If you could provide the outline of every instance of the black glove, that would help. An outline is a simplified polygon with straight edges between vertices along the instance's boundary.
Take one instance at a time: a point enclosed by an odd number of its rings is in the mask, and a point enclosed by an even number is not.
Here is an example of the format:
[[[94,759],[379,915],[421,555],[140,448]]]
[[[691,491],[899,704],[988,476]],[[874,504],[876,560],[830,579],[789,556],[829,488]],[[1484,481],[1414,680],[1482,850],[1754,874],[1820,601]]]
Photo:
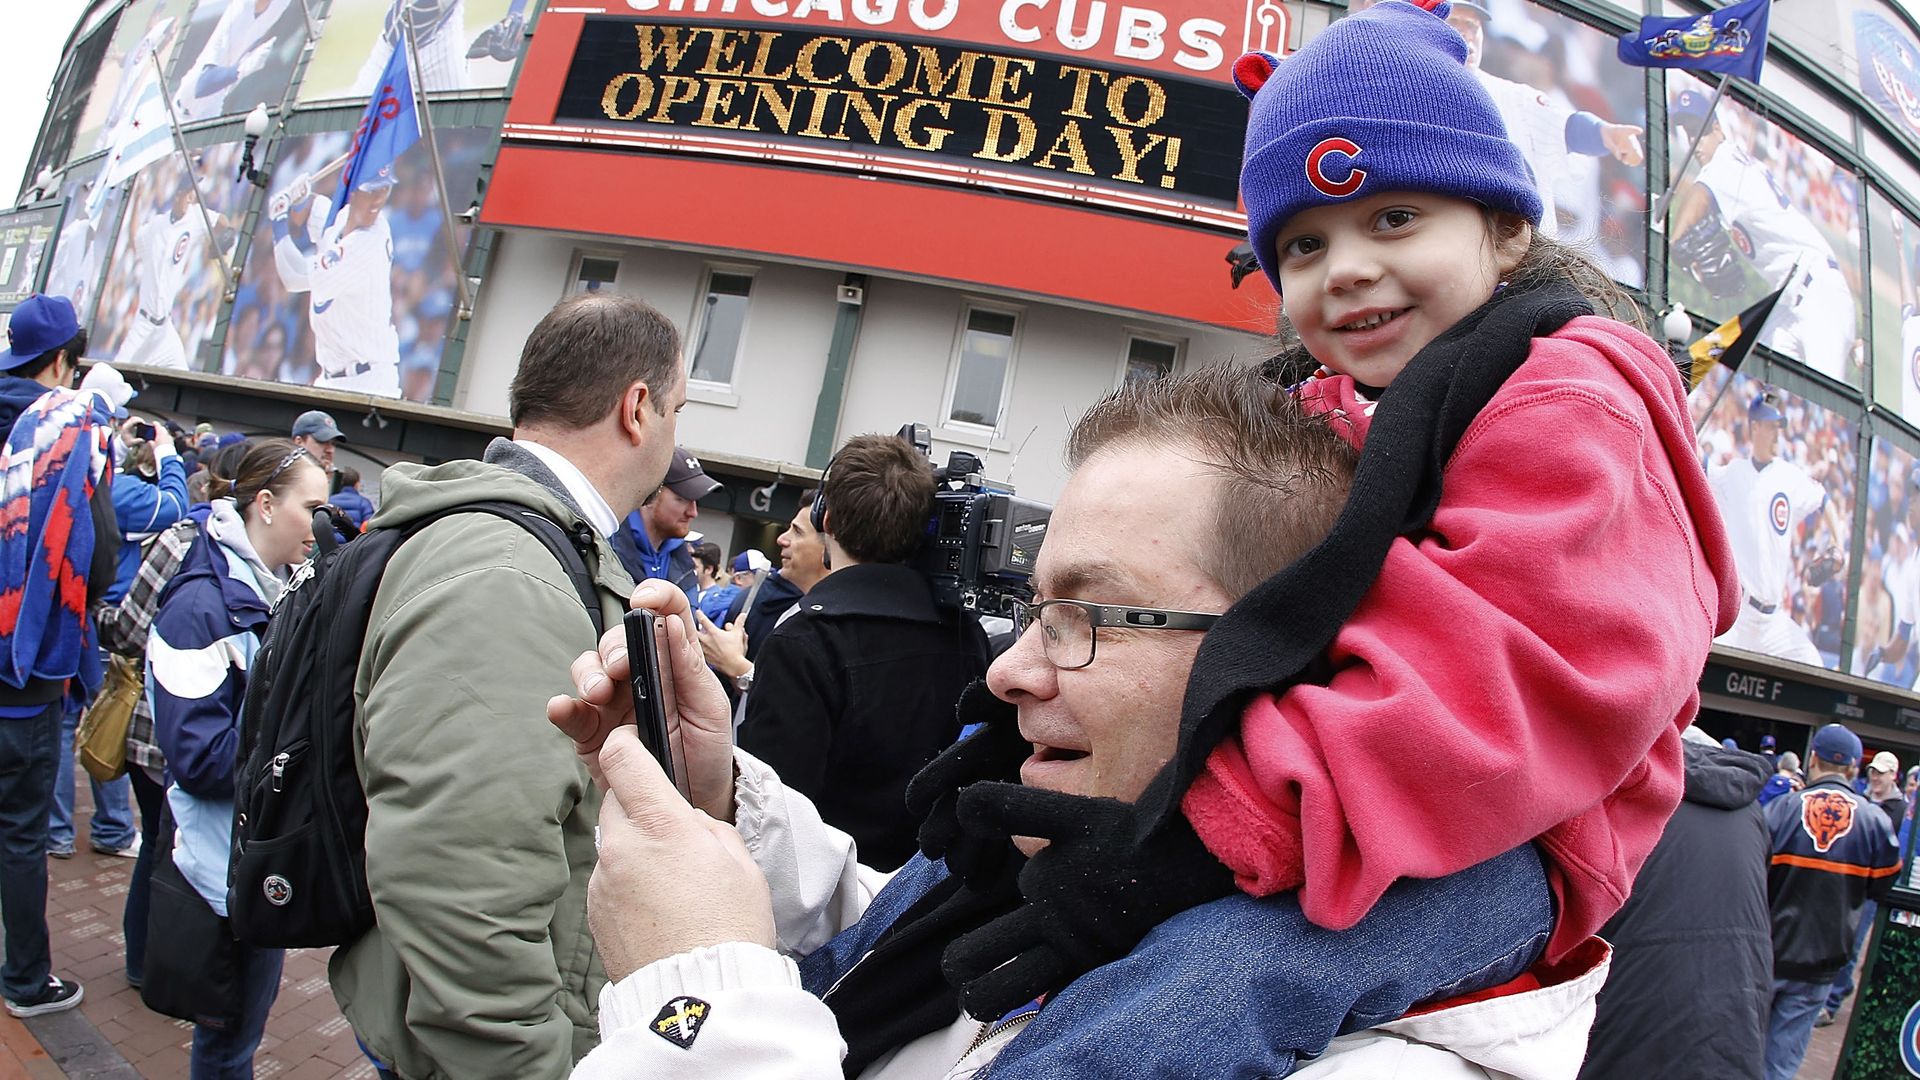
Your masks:
[[[1830,546],[1821,550],[1810,559],[1805,570],[1805,581],[1809,587],[1817,588],[1823,585],[1840,573],[1844,568],[1844,557],[1834,548]]]
[[[1083,973],[1127,955],[1148,931],[1181,911],[1232,893],[1233,874],[1207,850],[1182,816],[1153,832],[1138,848],[1135,806],[1115,800],[1069,795],[1007,783],[981,782],[966,789],[959,798],[959,816],[968,833],[979,836],[1028,836],[1049,840],[1047,847],[1027,861],[1018,878],[1024,902],[1019,908],[954,941],[943,954],[943,969],[950,983],[960,988],[962,1005],[971,1016],[999,1017],[1043,994],[1058,992]]]
[[[1744,261],[1735,249],[1730,231],[1717,213],[1708,213],[1674,241],[1675,261],[1686,268],[1688,273],[1708,289],[1717,299],[1738,296],[1745,289],[1746,277],[1742,265]]]
[[[944,858],[952,872],[976,883],[1002,871],[1018,854],[1004,833],[996,837],[974,837],[963,831],[956,809],[960,790],[979,781],[1018,782],[1018,769],[1032,752],[1032,746],[1018,734],[1016,708],[992,694],[983,678],[970,684],[958,700],[957,717],[961,727],[984,725],[972,735],[953,744],[915,775],[906,790],[906,807],[922,823],[918,833],[921,850],[931,858]]]

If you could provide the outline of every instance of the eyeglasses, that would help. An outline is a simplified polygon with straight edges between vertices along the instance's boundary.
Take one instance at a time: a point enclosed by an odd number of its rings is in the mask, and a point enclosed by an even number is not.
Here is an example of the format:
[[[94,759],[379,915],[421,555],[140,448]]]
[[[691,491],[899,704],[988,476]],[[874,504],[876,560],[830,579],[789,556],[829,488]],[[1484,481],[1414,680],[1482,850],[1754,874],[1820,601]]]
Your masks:
[[[1200,631],[1210,628],[1222,615],[1139,607],[1113,606],[1066,599],[1056,599],[1033,604],[1014,601],[1012,608],[1012,620],[1016,639],[1022,637],[1030,626],[1038,624],[1042,631],[1043,654],[1054,666],[1064,671],[1088,667],[1094,661],[1096,646],[1096,629],[1100,627]]]

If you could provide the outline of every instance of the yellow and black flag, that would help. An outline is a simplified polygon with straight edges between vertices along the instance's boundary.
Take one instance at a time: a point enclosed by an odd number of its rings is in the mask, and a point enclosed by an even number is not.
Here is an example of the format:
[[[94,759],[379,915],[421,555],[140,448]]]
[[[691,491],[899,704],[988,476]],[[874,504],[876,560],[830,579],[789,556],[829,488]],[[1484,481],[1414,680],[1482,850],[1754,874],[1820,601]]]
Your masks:
[[[1692,362],[1689,391],[1695,389],[1715,367],[1724,365],[1731,371],[1736,371],[1759,337],[1770,315],[1786,288],[1782,285],[1742,312],[1723,323],[1687,347]]]

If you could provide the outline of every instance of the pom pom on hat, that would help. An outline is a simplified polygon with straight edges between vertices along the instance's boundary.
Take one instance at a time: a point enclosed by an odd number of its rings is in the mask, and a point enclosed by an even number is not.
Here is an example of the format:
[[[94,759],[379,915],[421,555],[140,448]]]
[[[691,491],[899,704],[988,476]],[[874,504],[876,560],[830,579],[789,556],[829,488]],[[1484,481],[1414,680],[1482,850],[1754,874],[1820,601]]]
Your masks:
[[[1246,53],[1232,67],[1235,85],[1251,98],[1240,187],[1253,251],[1278,292],[1275,236],[1290,218],[1304,210],[1378,192],[1412,191],[1461,197],[1538,224],[1544,211],[1528,165],[1509,137],[1496,105],[1466,64],[1466,43],[1444,20],[1451,6],[1444,0],[1386,0],[1338,20],[1300,50],[1283,60],[1264,53]]]

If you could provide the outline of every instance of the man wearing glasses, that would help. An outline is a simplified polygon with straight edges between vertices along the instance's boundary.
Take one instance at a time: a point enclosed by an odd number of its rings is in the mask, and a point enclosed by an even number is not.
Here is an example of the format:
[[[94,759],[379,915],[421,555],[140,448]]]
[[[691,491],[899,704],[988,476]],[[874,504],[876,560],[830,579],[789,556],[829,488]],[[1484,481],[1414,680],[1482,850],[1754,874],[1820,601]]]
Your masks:
[[[1217,368],[1119,390],[1078,422],[1067,447],[1072,474],[1053,514],[1015,643],[961,701],[961,719],[988,725],[916,777],[903,810],[919,818],[921,843],[945,858],[917,855],[890,878],[859,865],[851,844],[761,762],[728,745],[725,700],[694,649],[674,643],[683,802],[632,734],[625,661],[613,636],[573,665],[578,697],[550,701],[549,718],[573,739],[607,789],[588,913],[611,983],[600,999],[601,1045],[581,1063],[575,1077],[860,1077],[868,1080],[975,1075],[1113,1076],[1332,1075],[1343,1067],[1370,1076],[1457,1076],[1545,1061],[1576,1069],[1604,964],[1573,986],[1528,995],[1524,1030],[1512,1005],[1461,1006],[1375,1028],[1405,1009],[1341,1005],[1310,1022],[1357,1033],[1309,1047],[1273,1033],[1333,997],[1302,981],[1381,978],[1399,959],[1348,944],[1350,936],[1310,928],[1286,899],[1252,900],[1226,885],[1150,930],[1122,960],[1097,967],[1040,1003],[983,1007],[998,981],[1051,958],[1037,949],[989,971],[967,970],[969,949],[1033,903],[1006,879],[1006,865],[1036,867],[1045,842],[1022,836],[957,786],[1000,769],[999,792],[1084,796],[1089,817],[1136,799],[1174,751],[1183,692],[1205,629],[1246,592],[1313,546],[1330,528],[1351,482],[1352,454],[1321,424],[1301,417],[1278,385],[1250,372]],[[1477,952],[1499,936],[1437,905],[1430,882],[1399,883],[1368,918],[1428,928],[1506,975],[1513,956]],[[1538,878],[1537,856],[1523,849],[1474,868],[1471,886],[1545,916],[1550,898],[1517,884]],[[1105,931],[1069,909],[1055,909],[1058,922],[1027,927],[1038,941],[1071,947]],[[636,589],[633,604],[678,611],[677,590],[653,581]],[[1532,876],[1502,869],[1515,859],[1535,859]]]

